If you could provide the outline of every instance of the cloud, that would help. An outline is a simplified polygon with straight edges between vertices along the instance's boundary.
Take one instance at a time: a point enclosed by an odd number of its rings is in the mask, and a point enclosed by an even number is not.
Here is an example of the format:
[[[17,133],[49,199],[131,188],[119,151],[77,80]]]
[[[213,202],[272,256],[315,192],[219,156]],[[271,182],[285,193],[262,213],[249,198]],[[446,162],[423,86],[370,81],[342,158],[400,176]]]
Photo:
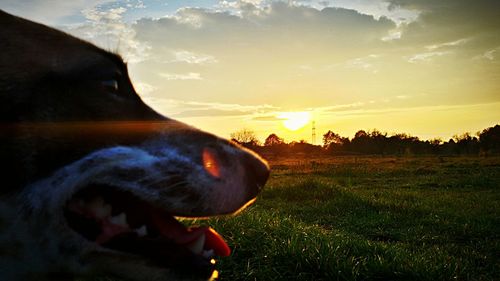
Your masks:
[[[140,62],[149,57],[149,52],[151,48],[146,42],[141,42],[137,40],[135,30],[123,20],[123,15],[128,11],[127,8],[121,6],[105,8],[101,6],[97,6],[81,10],[82,14],[85,18],[86,22],[82,24],[66,26],[65,30],[75,36],[88,40],[97,45],[105,49],[111,50],[121,54],[127,62],[132,63]]]
[[[203,102],[192,101],[176,100],[169,99],[164,101],[164,102],[169,104],[170,111],[175,113],[170,115],[170,116],[179,118],[184,117],[225,116],[250,116],[256,114],[264,114],[275,110],[279,108],[267,104],[257,105],[251,105],[231,104],[225,103]]]
[[[319,107],[313,108],[309,108],[309,110],[314,110],[326,112],[333,112],[345,110],[347,109],[358,108],[365,105],[365,103],[363,102],[354,102],[356,103],[342,104],[334,105]]]
[[[499,47],[492,49],[488,50],[484,52],[480,55],[473,57],[473,60],[483,59],[485,60],[492,61],[496,59],[500,50],[500,45]]]
[[[91,9],[97,6],[112,2],[114,0],[75,0],[71,1],[63,0],[42,1],[38,0],[25,0],[21,1],[15,0],[2,0],[2,9],[10,13],[17,15],[21,15],[32,20],[45,23],[45,24],[56,25],[66,21],[69,16],[79,15],[82,10],[87,9]]]
[[[381,40],[385,42],[389,42],[391,41],[400,39],[402,35],[402,31],[398,28],[397,29],[391,30],[388,33],[388,34],[382,37]]]
[[[495,55],[497,51],[497,49],[493,49],[493,50],[486,51],[483,55],[483,57],[489,60],[493,60],[495,59]]]
[[[274,122],[283,121],[283,119],[282,118],[278,118],[276,114],[271,114],[273,115],[265,115],[253,117],[252,120],[257,121],[270,122]]]
[[[174,59],[169,62],[182,62],[190,64],[198,64],[202,65],[214,63],[218,63],[214,56],[212,56],[204,54],[198,54],[184,50],[180,50],[178,51],[173,51]]]
[[[200,110],[191,110],[183,111],[179,113],[171,115],[171,117],[176,118],[182,118],[203,117],[213,117],[234,116],[243,116],[248,114],[249,113],[238,111],[219,110],[217,109],[202,109]]]
[[[381,0],[336,0],[334,1],[328,1],[326,6],[332,7],[339,7],[349,9],[353,9],[361,13],[374,16],[375,18],[386,17],[390,19],[395,22],[398,26],[407,24],[412,22],[416,20],[420,12],[415,10],[409,9],[405,7],[395,7],[390,5],[387,1]],[[307,1],[310,2],[318,2],[316,1]]]
[[[81,12],[85,17],[87,19],[92,22],[96,23],[104,21],[111,23],[115,21],[118,21],[122,19],[122,14],[126,12],[127,10],[126,8],[122,7],[118,7],[116,8],[112,8],[108,10],[99,10],[96,8],[85,9]]]
[[[138,1],[134,4],[132,3],[128,3],[125,5],[129,8],[144,9],[148,6],[145,5],[143,0],[136,0]],[[127,2],[129,2],[128,0]]]
[[[494,50],[489,50],[484,53],[483,56],[485,58],[489,60],[494,60],[496,56],[494,55],[497,53],[498,49],[492,49]]]
[[[225,46],[239,47],[251,45],[260,46],[263,50],[271,44],[278,44],[282,46],[298,47],[296,41],[309,42],[315,42],[321,44],[329,44],[334,47],[339,45],[350,46],[355,42],[364,42],[377,41],[386,34],[388,30],[395,27],[395,23],[385,18],[375,19],[371,16],[361,14],[353,10],[337,8],[327,8],[319,10],[302,6],[298,7],[292,6],[279,2],[273,2],[257,16],[253,14],[233,15],[227,12],[215,12],[210,10],[197,8],[185,8],[178,11],[175,15],[159,19],[141,19],[134,26],[140,38],[155,45],[168,42],[168,46],[180,49],[188,49],[195,52],[201,47],[197,42],[203,42],[208,49],[215,43],[225,42]],[[175,42],[168,41],[169,38],[176,38]],[[227,48],[223,51],[231,53]]]
[[[446,48],[451,47],[455,47],[463,45],[471,40],[469,39],[471,38],[464,38],[454,41],[437,44],[429,45],[425,48],[431,51],[438,49]]]
[[[408,43],[419,43],[430,44],[441,41],[450,42],[464,38],[474,37],[479,38],[490,38],[489,42],[482,42],[490,45],[492,40],[498,42],[498,30],[500,26],[500,1],[494,0],[477,0],[473,1],[463,0],[418,1],[410,0],[387,0],[391,8],[400,8],[413,10],[418,12],[419,16],[417,20],[407,25],[403,33],[402,39]]]
[[[181,74],[163,73],[158,74],[162,77],[167,79],[168,80],[203,80],[200,73],[190,72],[190,73],[185,74]]]
[[[149,98],[154,91],[158,89],[158,88],[154,86],[147,83],[141,82],[135,82],[134,84],[134,88],[139,95],[143,98]]]
[[[252,6],[247,9],[257,9],[259,13],[247,13],[235,14],[222,10],[199,8],[183,8],[173,15],[160,18],[142,18],[132,25],[136,35],[135,39],[151,47],[150,53],[155,53],[147,61],[134,67],[141,69],[144,81],[154,85],[164,83],[154,78],[158,73],[171,74],[180,73],[184,76],[167,75],[167,79],[178,79],[187,78],[186,73],[201,73],[200,78],[211,77],[197,83],[185,84],[180,89],[164,85],[158,92],[170,93],[172,98],[193,100],[210,92],[222,98],[223,102],[254,103],[258,100],[268,102],[282,100],[277,105],[301,96],[300,87],[305,88],[306,84],[296,87],[297,65],[311,65],[310,75],[316,75],[326,65],[330,65],[336,62],[344,62],[355,57],[367,57],[366,50],[372,48],[379,48],[383,42],[379,39],[396,26],[394,22],[384,17],[377,19],[369,15],[361,14],[354,10],[328,7],[320,10],[304,6],[291,6],[285,3],[264,1],[259,7]],[[361,62],[353,62],[352,69],[362,69]],[[279,85],[282,89],[276,91],[268,86],[272,84]],[[375,65],[368,57],[366,63],[372,63],[373,67],[367,71],[375,71]],[[165,65],[157,62],[178,62]],[[283,87],[294,88],[292,93]],[[294,74],[292,82],[287,81]],[[325,65],[318,65],[313,62],[319,62]]]
[[[268,111],[273,109],[277,109],[277,107],[270,105],[266,104],[258,105],[246,105],[225,103],[211,102],[202,102],[194,101],[176,100],[170,99],[169,102],[179,107],[199,109],[208,109],[231,110],[235,110],[245,112],[251,112]]]
[[[347,110],[334,113],[337,116],[348,116],[353,117],[370,115],[368,116],[383,115],[393,113],[421,112],[431,111],[435,112],[442,111],[440,112],[447,111],[465,109],[479,108],[489,106],[498,107],[500,104],[499,102],[493,102],[491,103],[463,104],[456,105],[452,104],[435,105],[417,106],[395,107],[390,107],[371,109],[363,109]]]
[[[419,112],[420,111],[435,111],[433,112],[477,108],[487,106],[498,106],[500,102],[469,104],[461,104],[457,105],[451,104],[431,105],[399,106],[391,106],[390,103],[382,107],[379,106],[375,107],[370,103],[366,103],[358,102],[358,103],[311,108],[308,108],[307,111],[314,112],[315,115],[330,116],[330,118],[341,117],[349,117],[372,116],[382,115],[394,113]],[[279,122],[284,120],[278,116],[282,111],[274,111],[269,113],[255,116],[251,120],[265,122]],[[400,95],[395,98],[403,100],[410,98],[410,96],[404,95]]]
[[[257,112],[268,111],[273,109],[277,109],[277,107],[270,105],[266,104],[258,105],[249,105],[233,104],[227,103],[207,102],[189,101],[175,100],[171,100],[171,102],[187,107],[202,109],[210,109],[231,110],[235,110],[245,112]]]
[[[250,5],[257,6],[263,4],[264,0],[234,0],[230,1],[224,0],[220,0],[218,6],[221,8],[239,8],[245,5],[252,4]]]
[[[453,53],[450,51],[437,51],[435,52],[431,52],[421,53],[415,54],[407,58],[407,61],[411,63],[415,63],[428,62],[432,61],[433,58],[438,57],[439,57]]]
[[[374,60],[380,57],[380,55],[372,54],[371,53],[370,55],[363,57],[350,60],[344,65],[349,68],[355,68],[370,72],[374,74],[378,72],[373,63]]]

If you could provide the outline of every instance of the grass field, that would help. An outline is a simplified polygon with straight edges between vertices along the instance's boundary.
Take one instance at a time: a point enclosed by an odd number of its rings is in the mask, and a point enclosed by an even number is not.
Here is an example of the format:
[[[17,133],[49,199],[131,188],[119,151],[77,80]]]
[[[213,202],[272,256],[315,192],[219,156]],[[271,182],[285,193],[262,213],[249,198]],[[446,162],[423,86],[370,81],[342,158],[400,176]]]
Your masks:
[[[304,157],[292,159],[270,159],[273,172],[268,185],[255,204],[236,217],[215,219],[207,222],[224,235],[233,249],[233,255],[229,258],[220,259],[218,266],[221,280],[500,280],[500,158],[428,157],[395,158],[371,157],[342,157],[313,159]]]

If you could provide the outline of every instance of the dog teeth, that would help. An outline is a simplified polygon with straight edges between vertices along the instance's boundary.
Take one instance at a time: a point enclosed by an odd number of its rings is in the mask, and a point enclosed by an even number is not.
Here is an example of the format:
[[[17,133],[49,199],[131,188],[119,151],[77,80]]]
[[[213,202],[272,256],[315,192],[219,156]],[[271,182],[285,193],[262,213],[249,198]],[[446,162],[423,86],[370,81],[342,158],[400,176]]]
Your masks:
[[[110,222],[116,225],[120,225],[123,226],[128,227],[127,218],[126,219],[126,214],[122,212],[118,215],[109,219]]]
[[[111,215],[112,208],[111,205],[105,203],[102,197],[97,197],[92,200],[92,201],[88,203],[87,208],[92,211],[96,218],[102,219],[107,217]]]
[[[111,205],[105,204],[100,208],[94,209],[94,213],[97,218],[101,218],[102,219],[110,216],[112,211],[112,209]]]
[[[135,230],[135,231],[139,237],[143,237],[147,235],[148,234],[147,229],[145,225],[144,225],[136,229]]]
[[[188,247],[193,253],[198,254],[202,253],[205,242],[205,234],[203,234],[199,236],[199,238],[192,242],[187,245],[187,249]]]
[[[208,250],[204,250],[202,254],[203,257],[206,258],[210,258],[214,256],[214,250],[212,249]]]

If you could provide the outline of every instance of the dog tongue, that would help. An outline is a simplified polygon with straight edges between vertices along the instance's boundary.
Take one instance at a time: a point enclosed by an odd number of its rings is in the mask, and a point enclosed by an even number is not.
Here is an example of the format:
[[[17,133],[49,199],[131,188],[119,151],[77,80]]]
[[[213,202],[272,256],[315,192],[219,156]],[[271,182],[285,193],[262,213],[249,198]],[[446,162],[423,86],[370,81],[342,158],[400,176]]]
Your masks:
[[[213,250],[216,255],[224,257],[229,256],[231,252],[229,247],[220,234],[219,234],[213,229],[209,227],[193,227],[187,228],[173,217],[168,215],[163,215],[158,212],[153,212],[152,217],[152,222],[162,235],[163,236],[172,240],[176,243],[184,245],[194,241],[204,234],[205,236],[204,250]]]
[[[205,249],[213,249],[215,254],[222,257],[226,257],[230,255],[231,253],[231,249],[223,239],[221,235],[218,234],[215,230],[211,228],[207,228],[205,232],[206,239],[205,242]]]

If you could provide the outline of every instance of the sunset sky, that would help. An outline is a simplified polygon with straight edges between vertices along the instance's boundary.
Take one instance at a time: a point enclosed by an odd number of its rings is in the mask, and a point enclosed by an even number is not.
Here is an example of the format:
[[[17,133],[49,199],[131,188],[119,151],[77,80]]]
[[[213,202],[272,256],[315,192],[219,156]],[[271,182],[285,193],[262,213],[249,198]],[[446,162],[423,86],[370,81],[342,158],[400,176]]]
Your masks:
[[[288,141],[304,139],[311,142],[311,121],[315,120],[318,144],[325,132],[330,130],[351,138],[358,129],[370,130],[374,128],[391,133],[404,132],[426,139],[440,137],[444,139],[467,131],[473,133],[500,122],[500,0],[361,0],[301,1],[170,1],[166,0],[122,1],[100,0],[85,1],[49,0],[2,0],[0,8],[8,12],[53,26],[121,54],[128,63],[131,77],[138,92],[148,104],[163,114],[225,137],[242,128],[253,130],[262,141],[272,132]],[[301,116],[302,126],[294,131],[285,122],[291,116]]]

